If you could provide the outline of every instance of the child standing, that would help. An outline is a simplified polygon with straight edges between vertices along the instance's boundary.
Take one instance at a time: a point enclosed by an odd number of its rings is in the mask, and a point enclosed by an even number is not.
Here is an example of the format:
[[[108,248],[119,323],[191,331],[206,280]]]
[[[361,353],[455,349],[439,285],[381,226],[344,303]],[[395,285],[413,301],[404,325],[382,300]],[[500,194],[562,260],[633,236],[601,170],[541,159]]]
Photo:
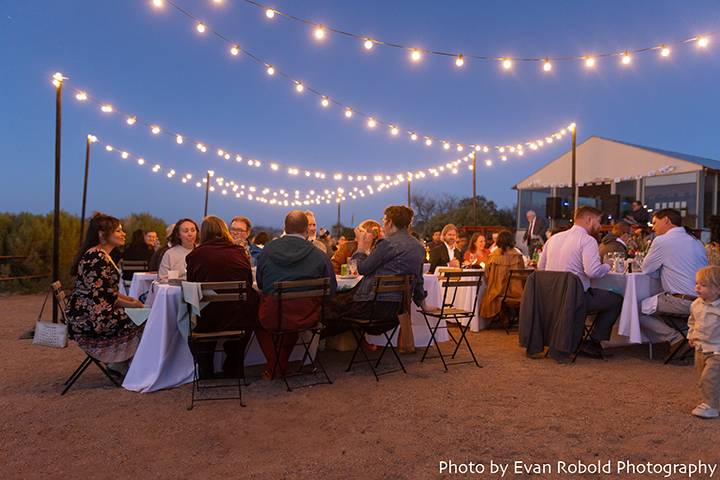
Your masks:
[[[700,377],[699,384],[702,401],[691,413],[702,418],[717,418],[720,414],[718,410],[720,406],[720,266],[708,266],[699,270],[696,275],[696,291],[699,297],[691,304],[691,312],[688,322],[688,339],[690,346],[695,347],[695,364]]]

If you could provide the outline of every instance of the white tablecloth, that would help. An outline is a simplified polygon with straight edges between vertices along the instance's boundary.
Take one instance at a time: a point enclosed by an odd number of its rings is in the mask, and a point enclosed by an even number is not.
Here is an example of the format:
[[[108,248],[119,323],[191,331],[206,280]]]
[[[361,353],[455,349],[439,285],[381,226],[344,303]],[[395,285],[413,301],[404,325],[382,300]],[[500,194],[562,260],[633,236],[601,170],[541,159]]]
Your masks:
[[[642,343],[647,340],[641,333],[640,324],[640,310],[639,306],[642,300],[662,292],[660,280],[642,273],[619,274],[611,273],[602,278],[591,280],[591,287],[609,290],[624,296],[621,313],[617,323],[617,334],[627,338],[629,343]]]
[[[137,299],[143,294],[149,292],[153,281],[158,279],[157,273],[151,272],[135,272],[133,276],[130,287],[127,294],[129,296]]]
[[[185,337],[178,328],[178,317],[187,308],[183,300],[182,287],[163,284],[154,284],[146,304],[151,304],[151,310],[139,345],[123,383],[124,388],[145,393],[178,386],[192,381],[193,369],[193,360]],[[252,339],[245,360],[245,366],[264,364],[266,360],[255,338]],[[290,360],[302,360],[304,350],[301,345],[293,350]],[[222,353],[215,357],[216,370],[222,360]],[[315,355],[318,339],[311,346],[311,355]]]

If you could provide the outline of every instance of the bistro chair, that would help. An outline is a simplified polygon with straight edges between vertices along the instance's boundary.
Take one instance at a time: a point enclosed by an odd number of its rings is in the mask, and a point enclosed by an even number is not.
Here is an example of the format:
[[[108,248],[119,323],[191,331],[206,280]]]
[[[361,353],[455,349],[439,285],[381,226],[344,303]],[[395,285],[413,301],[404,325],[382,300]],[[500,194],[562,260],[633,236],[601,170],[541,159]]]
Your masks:
[[[270,332],[275,350],[275,364],[272,371],[274,375],[280,371],[288,392],[292,391],[288,378],[322,374],[325,379],[312,383],[305,383],[295,386],[295,388],[307,387],[322,384],[333,384],[325,368],[317,356],[313,356],[310,351],[314,340],[319,339],[324,327],[323,323],[325,303],[330,293],[330,282],[328,277],[318,279],[276,282],[274,286],[276,290],[278,326],[276,330]],[[285,344],[284,339],[291,335],[297,335],[298,340],[294,346],[303,345],[303,354],[299,368],[295,373],[288,375],[286,368],[280,369],[280,356]],[[289,326],[287,320],[288,306],[285,302],[291,300],[304,300],[311,304],[317,301],[319,312],[314,308],[305,318],[292,322],[301,324],[307,320],[313,320],[312,316],[317,315],[316,321],[306,326]],[[306,360],[310,365],[310,372],[305,372]]]
[[[61,393],[61,396],[66,394],[67,392],[91,364],[95,364],[100,370],[116,387],[120,387],[119,383],[102,363],[83,350],[86,355],[85,359],[81,363],[72,374],[64,383],[64,387]],[[68,325],[66,309],[66,300],[65,293],[62,288],[60,280],[51,284],[51,288],[53,295],[57,302],[60,312],[60,317],[63,324]]]
[[[532,269],[510,269],[504,288],[503,295],[501,301],[501,311],[506,313],[507,317],[507,322],[505,330],[508,335],[513,326],[517,327],[521,302],[521,297],[509,297],[510,287],[513,282],[518,282],[521,286],[520,291],[523,290],[529,276],[534,270]]]
[[[664,313],[659,316],[656,312],[655,316],[671,327],[683,336],[683,340],[674,348],[667,355],[663,363],[666,364],[675,359],[683,361],[694,349],[687,349],[688,343],[687,336],[689,328],[687,323],[688,319],[688,315],[682,315],[668,314]],[[680,352],[684,353],[678,358],[676,358]]]
[[[585,323],[583,325],[583,330],[581,338],[578,344],[573,353],[571,362],[575,363],[577,357],[584,343],[590,340],[591,336],[596,324],[597,320],[597,311],[586,311]],[[601,357],[604,361],[604,357],[601,353]]]
[[[408,302],[409,298],[411,275],[380,275],[375,277],[374,294],[370,309],[370,315],[366,318],[347,317],[343,319],[351,324],[351,330],[356,341],[356,347],[346,371],[351,371],[359,351],[379,383],[379,376],[397,371],[396,369],[378,373],[378,367],[388,349],[392,352],[403,373],[407,373],[403,363],[392,343],[392,339],[398,330],[400,324],[398,316],[409,308]],[[398,311],[393,315],[382,318],[378,315],[379,294],[399,293],[403,298],[398,304]],[[362,346],[365,334],[374,335],[382,334],[385,338],[385,343],[377,359],[370,359]]]
[[[121,280],[125,286],[126,292],[130,287],[132,282],[132,278],[135,272],[149,272],[148,262],[140,260],[139,261],[125,260],[121,260],[120,265],[121,273]],[[124,279],[126,273],[131,278],[128,280]]]
[[[427,358],[440,358],[443,364],[444,370],[448,371],[448,365],[474,363],[477,367],[481,367],[477,360],[467,337],[467,333],[470,328],[470,324],[475,316],[478,306],[479,293],[481,288],[483,272],[479,271],[449,271],[443,273],[441,277],[441,285],[444,290],[442,305],[432,310],[419,309],[425,320],[431,336],[421,359],[421,363]],[[437,341],[436,334],[443,320],[446,324],[446,328],[455,346],[450,358],[454,359],[463,341],[473,360],[450,363],[446,362],[445,358]],[[474,287],[474,296],[471,310],[466,310],[454,307],[458,288]],[[447,326],[448,322],[457,325],[460,331],[460,338],[456,339]],[[426,357],[433,343],[437,349],[438,357]],[[429,318],[434,319],[434,326],[431,325]]]
[[[189,319],[187,340],[193,359],[193,374],[191,402],[187,409],[192,410],[195,402],[221,400],[239,400],[241,407],[245,407],[242,397],[242,385],[245,380],[243,367],[238,370],[242,373],[236,377],[239,396],[231,396],[196,398],[196,391],[198,395],[201,390],[221,388],[228,388],[228,383],[203,385],[203,379],[200,378],[195,346],[205,343],[239,340],[246,338],[248,334],[248,330],[230,330],[214,332],[193,332],[193,325],[198,317],[193,313],[191,304],[186,301]],[[199,284],[202,292],[201,302],[209,304],[230,302],[243,303],[248,301],[250,287],[246,281],[227,281],[225,282],[203,282]],[[244,359],[245,352],[243,352],[242,364],[244,368]]]

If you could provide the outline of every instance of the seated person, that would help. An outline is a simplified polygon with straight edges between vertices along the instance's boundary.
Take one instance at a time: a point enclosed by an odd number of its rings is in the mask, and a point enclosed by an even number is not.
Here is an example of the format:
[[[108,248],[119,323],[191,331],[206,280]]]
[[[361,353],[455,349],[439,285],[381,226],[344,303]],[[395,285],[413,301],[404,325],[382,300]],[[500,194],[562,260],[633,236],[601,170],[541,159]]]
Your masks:
[[[143,230],[138,229],[133,232],[131,243],[125,247],[123,258],[123,261],[142,261],[149,262],[154,252],[153,248],[147,244]],[[122,276],[124,280],[132,280],[133,272],[126,272],[122,271]]]
[[[490,251],[486,246],[486,238],[484,234],[479,232],[474,234],[471,239],[470,244],[467,250],[464,254],[463,266],[466,267],[479,268],[481,263],[487,264]]]
[[[326,244],[317,237],[317,223],[315,215],[312,211],[306,209],[305,214],[307,218],[309,227],[308,228],[308,240],[317,248],[327,255],[328,251]]]
[[[447,224],[442,230],[442,239],[443,243],[430,250],[430,265],[429,272],[433,274],[438,266],[458,268],[461,266],[462,255],[460,251],[456,246],[457,234],[458,234],[457,227],[452,224]]]
[[[257,262],[257,257],[262,249],[249,240],[252,229],[252,225],[249,218],[242,216],[236,216],[231,221],[229,230],[235,244],[242,246],[245,251],[250,255],[253,265]]]
[[[654,213],[652,221],[656,235],[643,262],[642,269],[643,273],[659,275],[664,292],[642,302],[642,313],[640,323],[644,333],[654,342],[669,342],[673,350],[684,345],[684,338],[678,331],[668,325],[662,320],[651,315],[667,314],[687,317],[690,313],[690,307],[695,298],[695,276],[697,271],[708,264],[706,252],[701,242],[687,233],[681,225],[682,218],[679,211],[672,209],[663,209]]]
[[[523,256],[516,248],[512,233],[507,230],[499,231],[496,243],[498,248],[490,254],[485,266],[487,286],[481,303],[480,316],[484,318],[492,318],[500,314],[502,299],[507,287],[507,297],[518,299],[522,297],[523,286],[519,283],[507,286],[510,270],[521,269],[525,268]]]
[[[246,281],[249,288],[247,301],[240,303],[227,302],[211,304],[201,310],[194,331],[200,333],[234,330],[247,330],[247,336],[241,340],[225,341],[222,346],[226,354],[223,370],[226,376],[231,378],[244,377],[243,355],[252,333],[257,327],[258,295],[252,287],[253,280],[249,257],[242,247],[235,244],[223,220],[215,216],[207,216],[203,221],[200,233],[200,245],[192,250],[186,257],[187,271],[187,280],[191,282],[207,282]],[[194,345],[197,350],[193,353],[197,360],[201,378],[212,378],[214,371],[213,360],[216,342],[202,342]]]
[[[343,264],[347,264],[347,260],[354,254],[357,249],[357,240],[347,240],[341,244],[338,244],[338,248],[332,257],[331,260],[335,274],[339,275],[341,272],[341,267]],[[382,238],[382,228],[379,223],[374,220],[369,219],[359,223],[359,228],[366,232],[372,233],[374,237],[371,248],[373,248],[379,239]]]
[[[119,220],[114,217],[98,213],[90,220],[86,236],[74,262],[71,273],[76,276],[74,288],[67,302],[68,334],[86,352],[94,358],[102,362],[116,364],[113,369],[125,374],[128,362],[134,355],[140,340],[143,328],[135,324],[125,312],[124,307],[143,307],[142,303],[135,299],[119,293],[120,273],[108,253],[114,248],[125,243],[125,235]]]
[[[258,249],[262,249],[270,240],[270,238],[267,232],[263,231],[257,233],[253,239],[253,243]],[[259,256],[259,252],[258,250],[258,254]]]
[[[628,254],[628,243],[632,235],[630,226],[627,222],[619,221],[612,226],[612,231],[603,238],[599,247],[599,252],[601,260],[604,259],[606,254],[613,252],[621,253],[627,256]]]
[[[148,267],[150,272],[158,272],[161,261],[164,254],[171,246],[168,240],[174,230],[175,224],[171,224],[166,227],[165,232],[164,243],[157,248],[150,259]]]
[[[161,281],[167,281],[169,276],[168,271],[176,271],[179,279],[186,279],[186,256],[194,249],[197,244],[197,237],[198,229],[196,224],[193,220],[185,218],[178,221],[175,225],[171,234],[167,240],[171,247],[163,254],[158,271],[158,276]]]
[[[594,237],[600,229],[601,210],[588,206],[582,206],[575,211],[573,227],[565,231],[553,234],[543,248],[538,265],[538,270],[569,272],[577,276],[583,284],[586,310],[598,312],[595,327],[590,335],[590,340],[581,346],[581,351],[592,358],[602,358],[603,351],[600,341],[609,340],[612,328],[620,313],[622,306],[622,297],[614,292],[590,287],[590,279],[605,277],[610,271],[610,265],[601,264],[597,242]]]
[[[337,284],[329,258],[312,243],[308,241],[308,219],[304,212],[297,210],[289,212],[285,219],[285,235],[267,244],[262,250],[258,258],[256,274],[257,284],[262,293],[259,315],[259,320],[262,327],[256,334],[258,340],[268,362],[267,368],[263,375],[267,378],[274,378],[286,370],[289,357],[297,341],[297,335],[286,335],[280,349],[279,358],[275,352],[271,332],[281,329],[293,329],[315,325],[320,319],[320,299],[293,299],[285,301],[282,320],[278,315],[275,282],[330,278],[330,294],[334,294]],[[274,371],[277,363],[278,370]]]

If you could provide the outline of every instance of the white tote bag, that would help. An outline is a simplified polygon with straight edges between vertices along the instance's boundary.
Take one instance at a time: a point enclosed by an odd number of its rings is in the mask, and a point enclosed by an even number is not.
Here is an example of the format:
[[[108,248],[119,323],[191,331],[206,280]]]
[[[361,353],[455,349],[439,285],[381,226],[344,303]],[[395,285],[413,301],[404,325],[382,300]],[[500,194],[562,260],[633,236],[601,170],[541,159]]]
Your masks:
[[[67,347],[67,325],[60,323],[47,322],[42,320],[42,316],[48,297],[50,293],[48,293],[45,298],[39,315],[35,325],[35,329],[32,343],[35,345],[47,346],[57,348],[63,348]]]

